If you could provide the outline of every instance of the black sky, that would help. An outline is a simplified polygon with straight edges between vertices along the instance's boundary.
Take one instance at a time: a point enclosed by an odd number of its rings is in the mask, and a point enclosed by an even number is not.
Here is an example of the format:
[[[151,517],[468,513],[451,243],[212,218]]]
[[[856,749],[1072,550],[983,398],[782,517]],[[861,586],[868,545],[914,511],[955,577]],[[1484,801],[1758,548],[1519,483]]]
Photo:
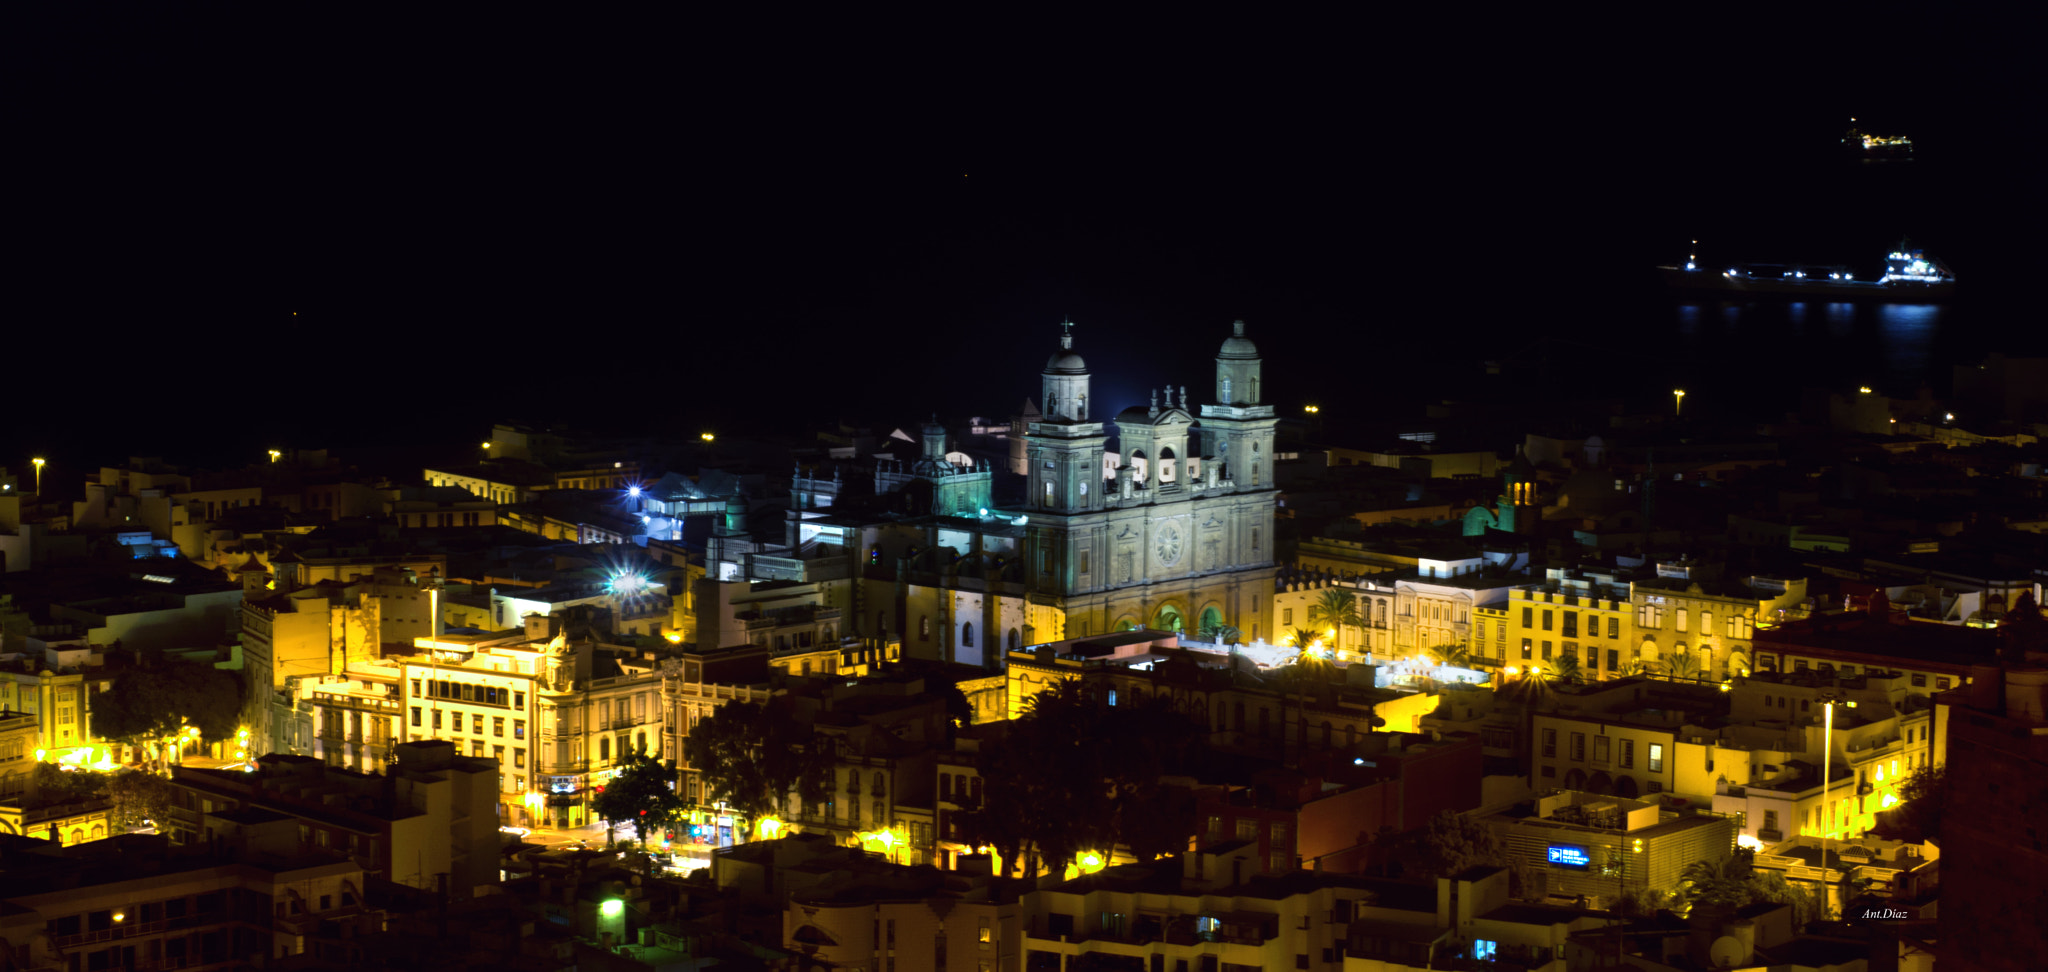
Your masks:
[[[1376,362],[1468,353],[1566,272],[1581,278],[1670,257],[1688,233],[1784,237],[1817,247],[1914,223],[1938,226],[1944,252],[2010,281],[2041,265],[2036,22],[1957,19],[1929,6],[1802,16],[1700,9],[1611,18],[1532,7],[1505,21],[1483,6],[1310,18],[1006,19],[742,20],[673,12],[648,20],[584,11],[452,15],[164,4],[8,13],[14,245],[10,355],[20,366],[0,465],[29,450],[178,452],[189,442],[328,444],[439,433],[466,440],[500,417],[606,419],[652,431],[707,421],[785,430],[803,418],[1006,411],[1026,394],[1063,313],[1112,388],[1194,384],[1231,318],[1249,319],[1280,373],[1362,402]],[[1873,202],[1828,150],[1850,114],[1920,139],[1933,188]],[[1609,287],[1626,303],[1634,283],[1599,283],[1535,317],[1566,329]]]

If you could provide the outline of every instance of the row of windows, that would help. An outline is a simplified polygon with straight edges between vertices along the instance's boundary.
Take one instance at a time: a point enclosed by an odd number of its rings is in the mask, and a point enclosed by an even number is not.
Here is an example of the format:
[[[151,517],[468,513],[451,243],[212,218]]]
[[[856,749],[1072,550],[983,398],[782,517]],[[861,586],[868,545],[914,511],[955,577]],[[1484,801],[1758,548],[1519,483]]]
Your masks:
[[[1811,665],[1808,659],[1798,658],[1793,660],[1793,671],[1800,672],[1815,670],[1823,674],[1837,674],[1853,676],[1858,674],[1858,667],[1853,664],[1834,665],[1823,661],[1816,666]],[[1778,657],[1774,655],[1759,655],[1758,660],[1759,671],[1778,671]],[[1902,673],[1873,665],[1863,668],[1863,674],[1874,676],[1888,675],[1895,677]],[[1925,673],[1916,672],[1909,675],[1910,683],[1915,688],[1928,688],[1929,676]],[[1935,676],[1933,682],[1936,691],[1948,691],[1955,685],[1951,677]]]
[[[416,678],[412,680],[413,695],[435,699],[523,709],[525,705],[525,693],[488,685],[433,679],[424,680]]]
[[[1570,735],[1570,760],[1586,763],[1587,733],[1574,731]],[[1614,737],[1599,735],[1593,737],[1593,763],[1605,765],[1609,760],[1611,741]],[[1635,767],[1635,740],[1621,738],[1618,768],[1631,769]],[[1664,744],[1652,743],[1648,745],[1648,771],[1653,773],[1662,772],[1664,760]],[[1558,730],[1545,727],[1542,736],[1542,755],[1547,758],[1555,758],[1557,754]]]
[[[485,717],[479,714],[470,714],[470,732],[477,735],[485,735]],[[490,721],[490,736],[504,737],[507,719],[493,716]],[[458,712],[447,713],[450,731],[464,732],[463,714]],[[411,706],[411,727],[422,728],[424,712],[422,706]],[[513,739],[526,739],[526,720],[512,720]],[[439,730],[443,728],[444,711],[437,708],[431,711],[431,724],[433,729]]]

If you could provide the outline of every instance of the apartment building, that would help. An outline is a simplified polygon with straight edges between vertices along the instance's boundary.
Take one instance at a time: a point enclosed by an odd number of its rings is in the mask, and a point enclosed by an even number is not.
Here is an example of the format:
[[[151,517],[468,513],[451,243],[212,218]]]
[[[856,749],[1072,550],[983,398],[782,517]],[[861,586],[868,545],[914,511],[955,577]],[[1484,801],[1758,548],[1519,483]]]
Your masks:
[[[1683,869],[1696,862],[1715,864],[1728,858],[1736,848],[1734,821],[1709,814],[1682,814],[1666,821],[1663,806],[1656,802],[1571,790],[1559,790],[1483,818],[1483,822],[1502,837],[1509,857],[1532,873],[1539,886],[1525,891],[1609,903],[1626,893],[1648,889],[1668,890],[1679,886]]]
[[[1995,665],[1999,636],[1991,630],[1931,623],[1878,621],[1862,611],[1818,615],[1757,632],[1754,649],[1757,672],[1810,673],[1825,677],[1897,672],[1906,679],[1909,693],[1928,697],[1968,685],[1979,666]]]
[[[1795,619],[1806,611],[1806,580],[1751,577],[1735,582],[1719,581],[1695,562],[1682,560],[1656,564],[1656,577],[1633,579],[1628,590],[1635,617],[1636,661],[1648,670],[1708,681],[1724,681],[1763,667],[1754,659],[1756,630]]]
[[[310,961],[326,967],[350,967],[363,961],[354,936],[375,930],[381,920],[364,899],[366,877],[362,868],[344,855],[320,852],[299,842],[289,816],[254,810],[222,810],[211,818],[219,845],[208,849],[174,847],[160,835],[126,835],[57,852],[0,841],[0,854],[8,879],[4,893],[8,914],[0,919],[0,946],[7,947],[14,968],[94,970],[116,969],[242,968]]]
[[[260,818],[234,816],[260,810],[293,820],[297,850],[347,856],[366,875],[425,890],[447,889],[464,898],[498,881],[497,766],[458,754],[452,742],[423,741],[402,744],[395,749],[393,765],[381,776],[332,767],[312,757],[271,754],[256,759],[254,772],[177,766],[171,781],[179,793],[165,827],[176,844],[231,842],[238,828]]]
[[[1249,850],[1225,848],[1144,865],[1120,865],[1021,895],[1019,902],[1022,970],[1055,969],[1081,966],[1215,970],[1221,972],[1285,969],[1332,970],[1409,970],[1511,963],[1530,972],[1564,972],[1567,940],[1573,933],[1597,927],[1601,917],[1589,912],[1509,902],[1507,869],[1477,868],[1429,886],[1307,871],[1258,877]]]

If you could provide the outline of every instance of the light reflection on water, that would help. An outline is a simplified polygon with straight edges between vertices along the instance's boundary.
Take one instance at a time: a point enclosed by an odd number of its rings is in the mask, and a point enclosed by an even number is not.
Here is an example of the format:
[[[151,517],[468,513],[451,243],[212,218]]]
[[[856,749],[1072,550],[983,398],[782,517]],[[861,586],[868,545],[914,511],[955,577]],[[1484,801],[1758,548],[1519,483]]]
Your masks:
[[[1883,338],[1882,344],[1887,366],[1896,372],[1924,369],[1940,318],[1941,308],[1934,305],[1884,305],[1878,309],[1879,330]]]
[[[1725,301],[1718,305],[1725,328],[1701,329],[1708,307],[1697,303],[1677,304],[1672,338],[1679,355],[1695,364],[1736,363],[1752,378],[1772,378],[1822,384],[1861,383],[1881,375],[1890,383],[1913,387],[1928,378],[1947,309],[1939,305]]]

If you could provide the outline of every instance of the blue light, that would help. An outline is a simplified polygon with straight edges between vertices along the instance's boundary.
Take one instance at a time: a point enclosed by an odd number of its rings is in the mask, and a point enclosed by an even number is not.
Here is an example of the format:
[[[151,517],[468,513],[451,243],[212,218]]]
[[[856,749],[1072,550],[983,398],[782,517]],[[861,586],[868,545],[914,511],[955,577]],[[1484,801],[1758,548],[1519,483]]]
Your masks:
[[[1547,850],[1548,862],[1555,866],[1580,869],[1588,868],[1591,862],[1590,857],[1584,847],[1569,845],[1550,845]]]
[[[641,488],[636,485],[628,487],[629,496],[637,497],[641,495]]]

